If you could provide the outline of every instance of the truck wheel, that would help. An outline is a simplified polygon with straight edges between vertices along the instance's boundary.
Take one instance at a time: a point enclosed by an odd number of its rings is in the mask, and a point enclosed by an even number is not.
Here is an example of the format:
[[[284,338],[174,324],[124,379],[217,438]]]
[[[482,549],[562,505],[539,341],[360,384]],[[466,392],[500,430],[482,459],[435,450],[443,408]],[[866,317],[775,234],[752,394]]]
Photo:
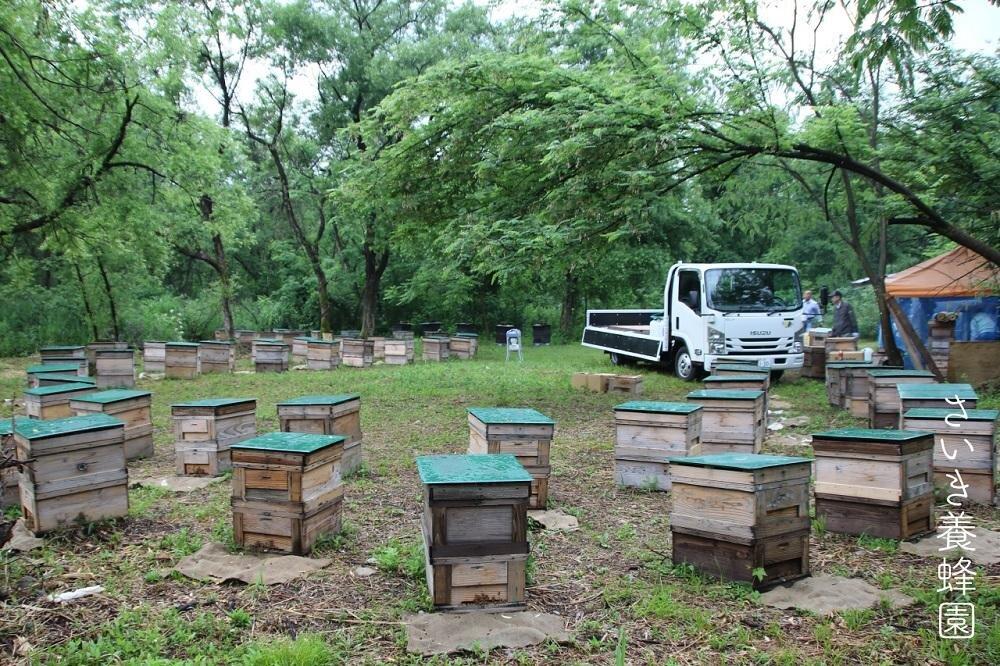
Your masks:
[[[783,375],[785,370],[772,370],[770,374],[771,382],[774,383],[778,382]]]
[[[631,357],[615,352],[610,352],[609,355],[611,363],[616,366],[625,366],[634,365],[634,361]]]
[[[691,358],[690,354],[685,346],[682,346],[676,353],[674,361],[674,367],[675,375],[679,378],[686,381],[692,381],[697,379],[699,373],[697,368]]]

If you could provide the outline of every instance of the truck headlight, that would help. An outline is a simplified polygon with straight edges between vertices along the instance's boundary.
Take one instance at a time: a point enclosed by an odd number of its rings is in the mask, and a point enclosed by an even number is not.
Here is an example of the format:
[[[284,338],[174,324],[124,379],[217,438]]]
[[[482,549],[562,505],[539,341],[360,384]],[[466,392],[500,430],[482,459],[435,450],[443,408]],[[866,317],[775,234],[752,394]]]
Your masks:
[[[725,335],[720,331],[712,327],[708,327],[708,345],[710,354],[725,354]]]
[[[802,327],[795,333],[792,348],[792,353],[801,353],[803,350],[803,339],[805,331],[805,327]]]

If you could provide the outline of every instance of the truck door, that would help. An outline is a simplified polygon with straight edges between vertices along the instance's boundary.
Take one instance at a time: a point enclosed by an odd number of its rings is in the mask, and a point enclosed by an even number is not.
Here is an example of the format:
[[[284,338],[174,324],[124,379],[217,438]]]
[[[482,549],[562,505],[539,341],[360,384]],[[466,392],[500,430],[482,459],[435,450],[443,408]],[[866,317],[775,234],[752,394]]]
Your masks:
[[[698,363],[702,362],[704,351],[700,339],[699,333],[703,327],[701,315],[702,309],[702,292],[700,271],[693,269],[680,269],[674,281],[674,290],[671,301],[671,332],[673,336],[684,340],[693,362]]]

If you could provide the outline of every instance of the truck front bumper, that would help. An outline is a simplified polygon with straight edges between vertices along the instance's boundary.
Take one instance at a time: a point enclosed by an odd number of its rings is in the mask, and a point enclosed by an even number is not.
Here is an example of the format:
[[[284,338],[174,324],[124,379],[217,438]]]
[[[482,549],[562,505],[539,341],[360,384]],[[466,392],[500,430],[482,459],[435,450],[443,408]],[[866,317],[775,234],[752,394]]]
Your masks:
[[[707,355],[704,360],[704,367],[706,371],[710,371],[716,365],[734,361],[750,361],[756,363],[759,367],[774,370],[781,370],[798,369],[803,367],[803,353],[773,356],[731,355],[721,356]]]

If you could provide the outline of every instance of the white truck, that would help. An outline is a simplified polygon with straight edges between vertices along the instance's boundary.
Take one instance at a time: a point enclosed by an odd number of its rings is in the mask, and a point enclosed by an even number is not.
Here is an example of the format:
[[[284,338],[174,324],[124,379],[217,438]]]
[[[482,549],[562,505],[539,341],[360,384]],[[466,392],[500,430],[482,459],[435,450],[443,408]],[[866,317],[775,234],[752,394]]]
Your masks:
[[[682,379],[693,380],[716,365],[734,360],[751,361],[770,370],[776,380],[786,369],[801,368],[803,363],[802,339],[805,329],[802,314],[802,299],[798,272],[792,265],[741,263],[704,264],[678,262],[669,269],[664,290],[664,308],[648,310],[588,310],[582,341],[584,346],[606,351],[615,365],[629,364],[642,359],[669,367]]]

